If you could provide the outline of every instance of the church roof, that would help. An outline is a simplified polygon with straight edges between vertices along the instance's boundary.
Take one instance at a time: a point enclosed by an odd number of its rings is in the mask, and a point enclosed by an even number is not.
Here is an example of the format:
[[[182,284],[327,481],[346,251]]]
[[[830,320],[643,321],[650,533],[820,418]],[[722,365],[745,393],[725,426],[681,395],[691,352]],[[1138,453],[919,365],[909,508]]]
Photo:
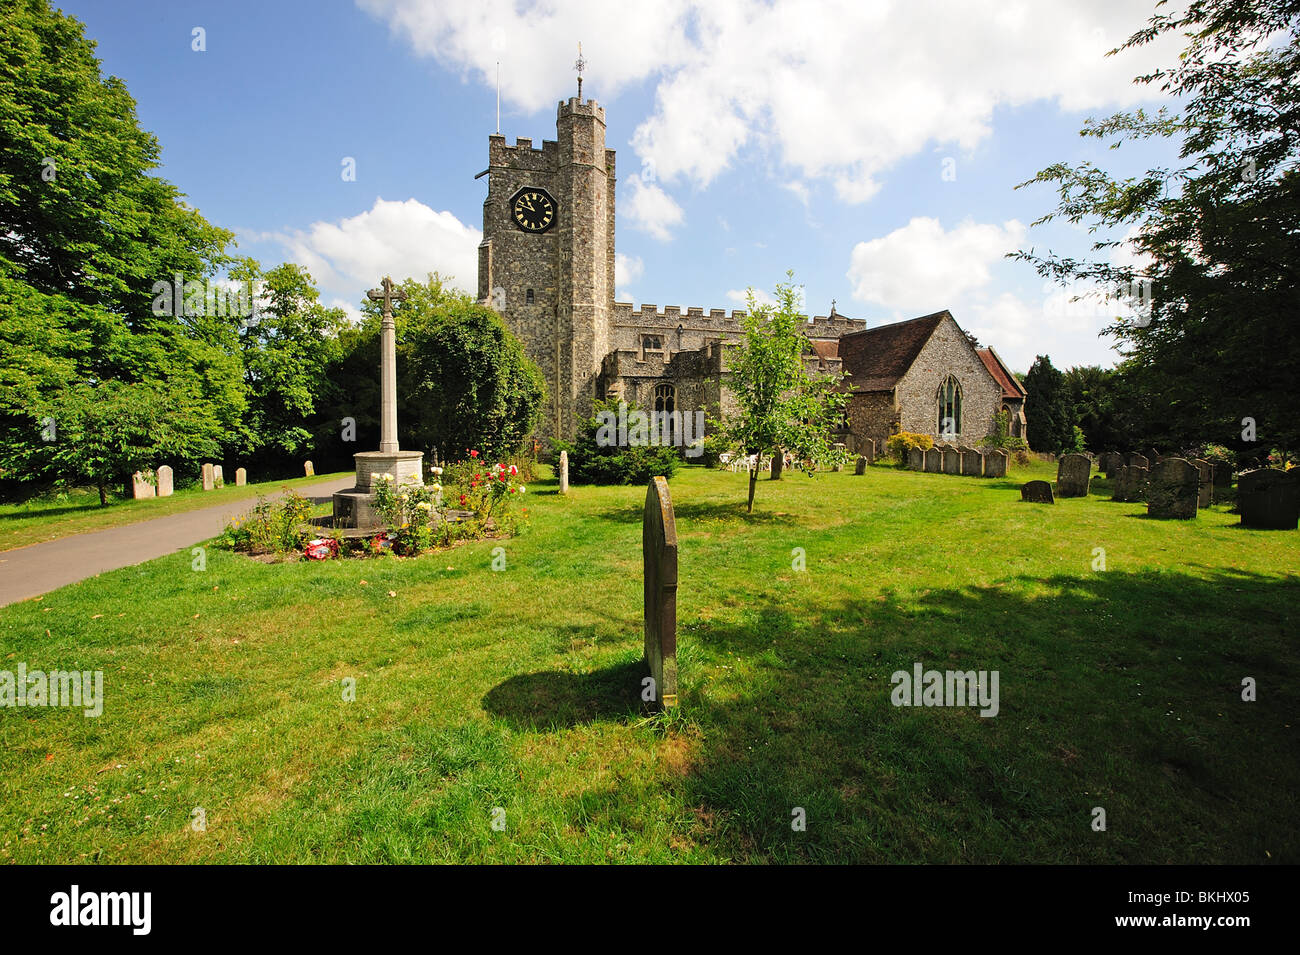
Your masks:
[[[844,369],[852,375],[851,387],[857,392],[890,391],[907,371],[944,317],[951,317],[947,310],[925,316],[845,334],[839,340],[839,354],[843,361]]]
[[[839,358],[839,344],[838,340],[821,340],[813,339],[808,342],[816,354],[823,361]]]
[[[1001,387],[1005,398],[1022,399],[1026,397],[1027,392],[1011,372],[1006,367],[994,350],[990,347],[975,349],[978,355],[991,374]]]

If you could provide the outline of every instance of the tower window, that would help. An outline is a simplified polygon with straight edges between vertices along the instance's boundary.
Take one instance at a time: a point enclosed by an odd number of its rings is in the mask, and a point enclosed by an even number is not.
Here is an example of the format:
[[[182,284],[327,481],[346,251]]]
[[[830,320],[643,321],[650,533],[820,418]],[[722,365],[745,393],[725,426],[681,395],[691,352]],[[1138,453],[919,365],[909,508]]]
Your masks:
[[[526,290],[526,304],[531,305],[535,303],[535,298],[534,289],[530,288]]]
[[[643,337],[643,351],[662,351],[662,346],[661,337],[656,335],[647,335]]]
[[[675,404],[675,386],[670,383],[660,383],[654,387],[654,409],[659,423],[660,434],[666,439],[666,443],[673,443],[673,437],[676,431],[674,418]]]

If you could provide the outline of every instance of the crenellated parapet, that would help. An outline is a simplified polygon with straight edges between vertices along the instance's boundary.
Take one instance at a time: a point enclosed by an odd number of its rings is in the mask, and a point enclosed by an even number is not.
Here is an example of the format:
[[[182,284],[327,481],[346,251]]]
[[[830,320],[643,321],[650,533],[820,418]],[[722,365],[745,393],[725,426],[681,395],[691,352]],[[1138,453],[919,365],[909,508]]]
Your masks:
[[[739,334],[746,311],[742,309],[727,310],[696,307],[664,306],[661,310],[656,304],[644,303],[638,308],[627,302],[614,302],[612,317],[615,327],[662,329],[674,330],[680,324],[685,330],[710,331]],[[808,337],[834,339],[850,332],[859,331],[866,327],[866,321],[833,314],[829,316],[816,316],[803,324]]]

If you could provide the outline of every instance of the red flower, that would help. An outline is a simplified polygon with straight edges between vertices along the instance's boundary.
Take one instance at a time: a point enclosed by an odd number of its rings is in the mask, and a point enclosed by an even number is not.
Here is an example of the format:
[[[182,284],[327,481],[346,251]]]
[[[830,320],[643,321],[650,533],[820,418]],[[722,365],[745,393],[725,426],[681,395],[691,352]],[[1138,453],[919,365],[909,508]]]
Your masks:
[[[472,459],[473,458],[477,458],[478,456],[478,451],[476,450],[470,450],[469,453]]]

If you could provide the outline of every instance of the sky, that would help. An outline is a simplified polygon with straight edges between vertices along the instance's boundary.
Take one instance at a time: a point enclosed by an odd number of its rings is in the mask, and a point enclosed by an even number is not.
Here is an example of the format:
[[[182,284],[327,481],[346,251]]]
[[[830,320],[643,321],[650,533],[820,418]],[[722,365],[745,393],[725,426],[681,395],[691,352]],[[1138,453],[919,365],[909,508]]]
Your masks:
[[[945,310],[1020,373],[1043,353],[1058,367],[1116,362],[1111,339],[1097,335],[1117,311],[1041,280],[1030,265],[1004,257],[1019,248],[1086,256],[1095,237],[1082,224],[1030,224],[1056,207],[1051,185],[1014,188],[1052,163],[1092,161],[1113,174],[1130,175],[1176,160],[1175,143],[1113,144],[1078,135],[1087,117],[1174,104],[1132,78],[1178,58],[1177,38],[1106,57],[1152,14],[1155,0],[808,0],[661,0],[625,3],[594,0],[54,0],[85,25],[106,73],[121,77],[136,100],[140,123],[161,141],[163,174],[213,223],[236,233],[237,249],[269,268],[288,260],[307,266],[327,303],[358,315],[361,298],[385,276],[422,278],[433,270],[473,293],[486,187],[488,136],[496,131],[499,63],[500,131],[508,138],[554,139],[556,103],[575,94],[578,43],[586,60],[583,93],[606,108],[607,146],[618,150],[616,290],[620,301],[728,309],[744,307],[748,287],[766,295],[792,269],[811,313],[838,312],[876,325]]]

